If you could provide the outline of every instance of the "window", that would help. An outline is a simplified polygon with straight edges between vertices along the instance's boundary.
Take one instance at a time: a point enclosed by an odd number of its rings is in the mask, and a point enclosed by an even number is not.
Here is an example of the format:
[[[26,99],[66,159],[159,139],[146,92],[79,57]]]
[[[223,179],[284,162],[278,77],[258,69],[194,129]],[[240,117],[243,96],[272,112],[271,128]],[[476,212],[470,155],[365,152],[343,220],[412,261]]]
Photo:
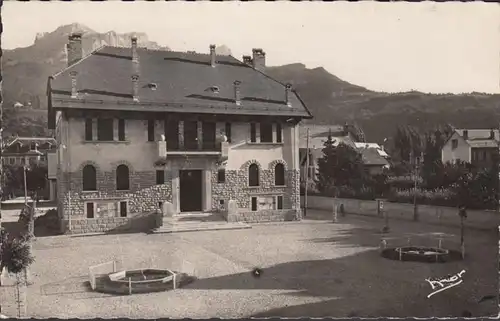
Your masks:
[[[98,141],[112,141],[114,140],[113,129],[113,119],[98,119],[97,122],[97,131]]]
[[[261,123],[260,126],[260,141],[266,143],[274,142],[273,141],[273,127],[271,123]]]
[[[175,150],[179,149],[179,122],[180,121],[171,119],[172,120],[165,120],[164,123],[164,131],[166,138],[167,144],[167,148],[170,150]]]
[[[94,166],[90,165],[86,165],[83,169],[82,171],[83,181],[83,191],[95,191],[97,190],[96,183],[96,170]]]
[[[257,164],[251,164],[249,167],[248,171],[249,177],[249,186],[259,186],[259,169]]]
[[[457,139],[453,139],[452,142],[452,149],[456,149],[458,146],[458,141]]]
[[[278,186],[284,186],[285,184],[285,169],[283,164],[279,163],[278,162],[275,166],[275,185]]]
[[[282,141],[282,127],[280,123],[276,123],[276,142],[281,143]]]
[[[90,219],[94,218],[94,203],[90,202],[89,202],[87,203],[86,204],[86,217]]]
[[[125,120],[123,119],[119,119],[118,122],[118,140],[121,141],[125,141]]]
[[[9,157],[9,163],[10,165],[14,165],[15,163],[15,158],[13,157]]]
[[[251,211],[257,211],[257,197],[251,197]]]
[[[88,141],[92,141],[93,139],[93,120],[91,119],[86,119],[85,122],[85,140]]]
[[[156,173],[156,183],[157,185],[161,185],[165,183],[165,171],[163,170],[157,170]]]
[[[283,209],[283,196],[277,196],[277,209],[279,210]]]
[[[250,139],[252,143],[255,143],[256,141],[256,125],[255,123],[251,123],[250,126]]]
[[[231,123],[227,122],[226,124],[225,122],[225,134],[227,138],[227,142],[231,143]]]
[[[225,183],[225,169],[219,169],[218,171],[217,182],[220,183]]]
[[[129,190],[129,168],[125,165],[122,164],[117,167],[116,172],[116,189],[119,190]]]
[[[150,119],[151,120],[148,120],[147,128],[148,132],[148,141],[152,142],[153,141],[155,140],[155,121]]]
[[[120,210],[120,217],[127,217],[127,202],[125,201],[121,201],[119,206]]]

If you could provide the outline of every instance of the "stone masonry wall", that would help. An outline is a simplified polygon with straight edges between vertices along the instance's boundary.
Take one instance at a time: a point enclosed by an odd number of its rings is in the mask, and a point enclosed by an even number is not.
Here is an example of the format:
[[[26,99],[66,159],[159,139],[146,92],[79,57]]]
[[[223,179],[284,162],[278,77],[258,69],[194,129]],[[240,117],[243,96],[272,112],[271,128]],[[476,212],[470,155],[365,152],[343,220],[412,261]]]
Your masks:
[[[159,202],[172,202],[171,176],[166,170],[165,184],[156,185],[156,171],[133,172],[129,166],[129,177],[130,191],[116,191],[116,172],[103,172],[95,165],[97,171],[97,191],[82,191],[83,180],[81,171],[68,174],[59,175],[63,178],[58,185],[60,194],[58,208],[64,216],[62,231],[68,232],[68,212],[71,211],[71,233],[100,231],[121,228],[133,229],[141,225],[149,225],[139,220],[140,216],[148,222],[153,219],[145,217],[147,213],[151,213],[157,210]],[[128,217],[99,217],[98,213],[94,212],[96,219],[87,219],[85,215],[85,201],[93,201],[98,202],[103,200],[116,201],[128,201]],[[135,226],[131,225],[135,221]]]
[[[259,187],[248,187],[248,166],[256,162],[249,161],[239,170],[230,170],[225,172],[225,183],[218,183],[218,170],[212,171],[212,210],[224,212],[227,208],[229,200],[236,200],[239,208],[237,217],[227,217],[227,221],[238,221],[255,222],[274,221],[293,220],[300,219],[300,196],[299,183],[298,179],[300,174],[298,170],[285,170],[285,186],[275,186],[274,162],[266,168],[262,168],[259,163]],[[283,210],[269,210],[251,211],[251,196],[272,196],[283,195]],[[219,204],[222,199],[224,201],[224,205]]]

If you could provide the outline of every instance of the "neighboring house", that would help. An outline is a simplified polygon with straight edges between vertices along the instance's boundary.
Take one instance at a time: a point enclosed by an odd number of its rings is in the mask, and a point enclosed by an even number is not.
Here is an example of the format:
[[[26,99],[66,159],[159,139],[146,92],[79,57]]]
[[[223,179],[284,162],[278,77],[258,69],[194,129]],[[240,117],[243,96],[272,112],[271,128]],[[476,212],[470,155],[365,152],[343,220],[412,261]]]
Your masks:
[[[68,45],[68,67],[48,80],[48,106],[49,128],[55,129],[57,142],[58,212],[65,232],[107,230],[131,224],[169,202],[174,213],[213,212],[226,211],[230,200],[236,201],[238,209],[228,220],[256,221],[267,220],[291,220],[300,218],[298,124],[302,119],[312,117],[296,93],[287,85],[282,84],[265,75],[261,70],[265,67],[265,53],[260,49],[253,49],[253,57],[244,56],[243,63],[233,57],[216,55],[214,45],[210,46],[210,54],[149,50],[137,47],[137,39],[132,37],[131,48],[103,47],[82,58],[81,35],[73,34]],[[70,214],[72,231],[66,229]]]
[[[340,143],[343,143],[352,147],[355,148],[355,138],[349,130],[348,125],[318,125],[306,124],[300,126],[300,133],[299,137],[300,141],[300,148],[299,153],[300,161],[301,181],[305,181],[306,177],[306,173],[309,180],[313,180],[316,176],[317,172],[317,162],[319,158],[323,157],[323,153],[322,150],[329,135],[331,134],[334,146],[336,146]],[[309,128],[309,145],[308,145],[310,153],[309,164],[309,170],[306,169],[307,133]]]
[[[383,146],[379,146],[381,145],[375,143],[355,142],[355,147],[358,149],[364,149],[368,148],[375,149],[379,155],[385,159],[389,159],[390,157],[386,152]]]
[[[6,165],[18,166],[34,164],[38,164],[43,166],[48,165],[48,156],[56,150],[56,140],[51,137],[15,137],[6,144],[2,153],[2,162]],[[55,200],[56,196],[56,178],[54,174],[52,176],[49,168],[48,182],[49,196],[50,200]]]
[[[9,165],[42,164],[47,164],[47,153],[52,150],[56,150],[56,139],[49,137],[14,137],[5,145],[2,156],[2,160],[4,164]]]
[[[379,150],[375,148],[367,147],[362,148],[357,149],[361,154],[365,170],[371,175],[382,174],[384,170],[389,168],[389,163],[386,158],[382,157]]]
[[[442,162],[444,163],[449,162],[454,163],[459,160],[467,162],[479,167],[487,167],[491,165],[494,158],[499,153],[500,135],[499,130],[495,129],[455,129],[445,143],[442,149]]]

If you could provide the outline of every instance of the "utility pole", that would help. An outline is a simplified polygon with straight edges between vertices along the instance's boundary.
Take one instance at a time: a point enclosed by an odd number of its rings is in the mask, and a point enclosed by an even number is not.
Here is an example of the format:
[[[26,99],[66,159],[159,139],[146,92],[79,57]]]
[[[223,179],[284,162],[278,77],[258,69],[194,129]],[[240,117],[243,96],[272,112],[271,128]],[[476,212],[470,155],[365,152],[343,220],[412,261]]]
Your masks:
[[[308,202],[308,191],[309,171],[309,128],[307,128],[306,139],[306,162],[305,181],[305,185],[304,204],[304,217],[308,216],[307,215]]]

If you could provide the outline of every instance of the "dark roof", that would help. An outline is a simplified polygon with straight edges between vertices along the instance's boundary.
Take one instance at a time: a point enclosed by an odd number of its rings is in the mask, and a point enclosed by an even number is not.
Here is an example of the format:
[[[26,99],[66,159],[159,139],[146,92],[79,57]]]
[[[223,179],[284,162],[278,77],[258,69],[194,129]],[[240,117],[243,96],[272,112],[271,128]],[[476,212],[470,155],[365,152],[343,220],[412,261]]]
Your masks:
[[[380,155],[376,148],[363,148],[358,150],[361,152],[363,162],[365,165],[372,166],[382,166],[389,165],[388,161],[381,156]]]
[[[6,144],[4,149],[3,154],[7,156],[13,154],[11,155],[28,154],[43,154],[43,153],[56,148],[56,141],[54,138],[46,137],[16,137],[10,141]],[[35,143],[36,145],[36,151],[35,148]]]
[[[139,103],[133,101],[131,76],[134,74],[130,48],[124,48],[104,46],[70,67],[55,75],[50,82],[49,108],[72,108],[107,109],[150,111],[168,111],[172,112],[275,115],[288,117],[311,118],[312,116],[296,93],[291,95],[291,108],[285,104],[285,85],[231,56],[216,56],[216,67],[211,67],[209,54],[153,50],[138,48],[139,66]],[[78,99],[71,99],[71,78],[69,74],[73,71],[77,71],[77,83]],[[234,81],[240,81],[241,105],[236,105],[234,99]],[[209,88],[218,87],[218,94]],[[150,84],[156,84],[156,90],[152,89]]]

